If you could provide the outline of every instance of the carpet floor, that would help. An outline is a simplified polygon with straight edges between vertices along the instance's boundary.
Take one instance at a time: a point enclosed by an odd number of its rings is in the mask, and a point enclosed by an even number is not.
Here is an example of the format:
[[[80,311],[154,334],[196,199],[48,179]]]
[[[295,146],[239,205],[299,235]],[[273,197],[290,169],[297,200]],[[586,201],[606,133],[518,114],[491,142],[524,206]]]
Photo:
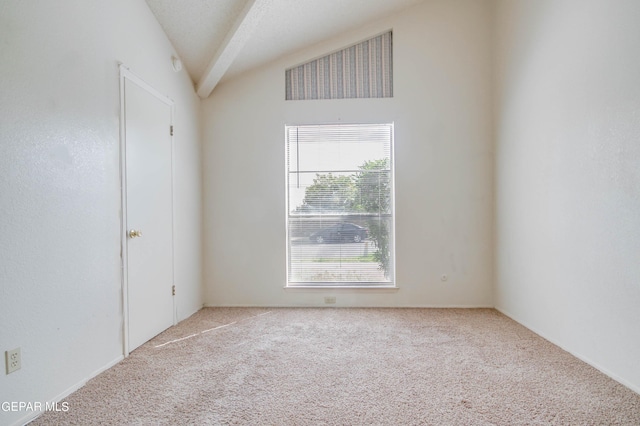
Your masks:
[[[138,348],[128,358],[95,378],[67,398],[68,412],[47,412],[34,421],[33,425],[75,424],[80,425],[380,425],[640,425],[640,396],[493,309],[316,309],[206,308]]]

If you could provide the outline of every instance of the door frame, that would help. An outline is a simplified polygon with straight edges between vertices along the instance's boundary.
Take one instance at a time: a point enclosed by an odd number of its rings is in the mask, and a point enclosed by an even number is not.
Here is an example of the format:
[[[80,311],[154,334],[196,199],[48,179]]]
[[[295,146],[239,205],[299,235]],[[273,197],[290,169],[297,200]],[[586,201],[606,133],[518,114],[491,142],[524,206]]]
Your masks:
[[[174,101],[161,93],[142,79],[121,63],[119,67],[120,97],[120,172],[121,206],[120,213],[121,227],[120,232],[121,254],[122,327],[123,345],[123,354],[126,358],[129,354],[129,333],[128,269],[127,226],[127,188],[126,165],[126,119],[125,96],[125,78],[170,107],[170,125],[173,129],[174,117]],[[171,150],[171,190],[172,218],[171,222],[172,248],[172,282],[175,287],[175,165],[175,156],[173,131],[170,136]],[[176,309],[176,298],[174,294],[172,311],[173,325],[177,324]]]

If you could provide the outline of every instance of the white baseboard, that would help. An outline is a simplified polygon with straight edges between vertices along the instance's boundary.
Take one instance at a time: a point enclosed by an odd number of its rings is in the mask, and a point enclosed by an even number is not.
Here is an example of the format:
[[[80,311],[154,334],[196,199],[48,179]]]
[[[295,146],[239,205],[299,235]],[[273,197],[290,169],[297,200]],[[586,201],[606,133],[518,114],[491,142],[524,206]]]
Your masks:
[[[81,388],[91,379],[119,363],[125,358],[121,355],[92,373],[84,379],[68,388],[57,396],[46,402],[46,404],[54,404],[61,401],[68,396]],[[33,412],[13,423],[12,426],[23,426],[34,420],[45,412]]]
[[[348,306],[333,304],[286,305],[269,305],[247,304],[224,304],[220,305],[214,304],[204,304],[202,308],[351,308],[356,309],[363,308],[406,309],[496,309],[491,305],[405,305],[401,306],[379,305],[368,305]]]
[[[496,310],[506,316],[527,328],[531,331],[582,361],[596,369],[612,379],[618,382],[636,393],[640,394],[640,387],[637,386],[620,377],[582,354],[576,352],[569,349],[556,340],[549,337],[547,335],[536,328],[531,326],[523,321],[518,320],[515,316],[503,309],[495,306]]]
[[[196,313],[205,306],[203,305],[201,305],[194,310],[188,311],[189,312],[183,315],[177,316],[177,323],[176,325],[190,317]]]

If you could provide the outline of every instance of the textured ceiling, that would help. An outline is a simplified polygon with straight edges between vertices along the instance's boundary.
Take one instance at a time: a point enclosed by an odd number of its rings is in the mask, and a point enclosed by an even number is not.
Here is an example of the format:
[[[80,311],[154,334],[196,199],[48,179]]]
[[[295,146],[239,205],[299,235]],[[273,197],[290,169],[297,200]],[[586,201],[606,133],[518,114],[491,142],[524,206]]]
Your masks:
[[[223,80],[292,52],[323,41],[341,33],[351,30],[395,12],[423,1],[419,0],[260,0],[266,4],[266,11],[246,42],[238,51],[234,61],[223,76]],[[194,82],[198,83],[243,9],[249,0],[146,0],[149,6],[173,44]]]
[[[236,18],[245,4],[245,0],[146,0],[147,3],[175,48],[189,74],[194,82],[198,82]]]

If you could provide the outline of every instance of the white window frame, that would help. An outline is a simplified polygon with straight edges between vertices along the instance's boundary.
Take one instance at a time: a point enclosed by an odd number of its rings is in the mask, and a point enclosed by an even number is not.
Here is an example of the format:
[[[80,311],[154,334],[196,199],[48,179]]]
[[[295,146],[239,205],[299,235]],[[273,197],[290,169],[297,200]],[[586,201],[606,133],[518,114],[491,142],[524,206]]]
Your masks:
[[[315,124],[285,124],[285,202],[286,266],[286,289],[328,289],[397,289],[396,280],[396,259],[395,250],[396,246],[395,237],[395,159],[395,127],[393,122],[383,122],[375,123],[351,123],[347,124],[343,123]],[[390,249],[390,264],[389,281],[379,282],[290,282],[290,261],[291,241],[289,233],[289,221],[291,216],[289,186],[290,171],[289,166],[288,128],[292,127],[313,126],[321,126],[323,125],[389,125],[391,129],[390,136],[390,151],[389,155],[390,171],[391,206],[390,235],[389,239]]]

